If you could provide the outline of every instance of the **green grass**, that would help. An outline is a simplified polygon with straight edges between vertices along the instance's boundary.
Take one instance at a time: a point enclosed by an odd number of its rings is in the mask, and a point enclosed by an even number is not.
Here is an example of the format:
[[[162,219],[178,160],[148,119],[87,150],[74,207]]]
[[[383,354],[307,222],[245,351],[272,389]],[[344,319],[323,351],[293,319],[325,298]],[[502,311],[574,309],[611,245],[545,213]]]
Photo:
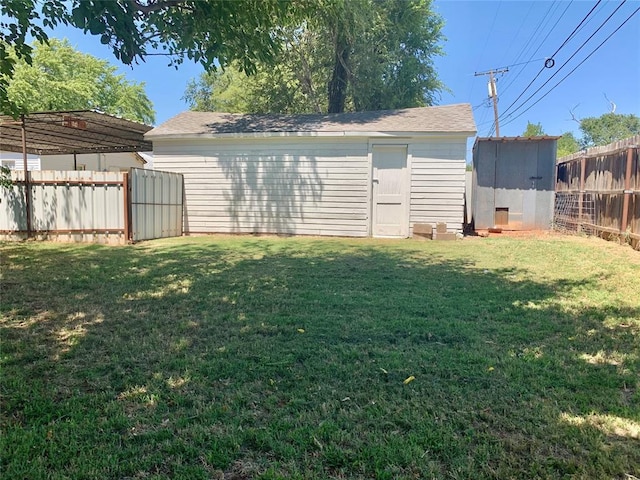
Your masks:
[[[1,470],[5,478],[51,479],[164,478],[205,479],[446,478],[450,479],[531,478],[629,479],[640,475],[640,255],[628,248],[598,240],[549,236],[535,239],[496,238],[438,242],[233,237],[181,238],[122,247],[44,243],[2,244],[1,341]]]

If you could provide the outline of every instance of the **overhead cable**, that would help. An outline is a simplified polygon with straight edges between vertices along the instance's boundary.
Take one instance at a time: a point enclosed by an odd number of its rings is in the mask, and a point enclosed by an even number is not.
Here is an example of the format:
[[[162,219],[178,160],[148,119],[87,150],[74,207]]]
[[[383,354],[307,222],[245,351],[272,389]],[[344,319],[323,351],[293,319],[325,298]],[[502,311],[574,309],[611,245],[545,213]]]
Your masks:
[[[586,45],[604,26],[613,16],[626,2],[628,0],[623,0],[618,6],[605,20],[580,46],[558,69],[555,73],[534,92],[516,108],[512,113],[507,115],[507,113],[511,108],[524,94],[535,79],[537,79],[541,72],[537,75],[516,99],[503,111],[502,118],[508,118],[520,109],[534,96],[558,74]]]
[[[581,26],[587,19],[601,2],[601,0],[598,0],[596,3],[587,14],[575,28],[571,33],[558,48],[549,58],[553,58],[571,39]]]
[[[636,14],[640,11],[640,7],[638,7],[633,13],[608,36],[586,57],[575,67],[566,75],[554,85],[537,100],[526,109],[518,115],[504,123],[508,124],[512,122],[521,116],[542,100],[544,98],[567,78],[579,67],[597,51],[618,31]]]

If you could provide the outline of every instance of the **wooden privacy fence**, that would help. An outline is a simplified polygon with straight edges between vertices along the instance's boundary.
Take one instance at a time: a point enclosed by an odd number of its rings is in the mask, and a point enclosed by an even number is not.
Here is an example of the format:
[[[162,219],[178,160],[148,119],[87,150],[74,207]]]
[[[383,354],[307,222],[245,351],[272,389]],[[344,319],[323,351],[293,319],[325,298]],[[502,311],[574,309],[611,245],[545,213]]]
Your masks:
[[[23,171],[12,172],[13,185],[9,188],[0,188],[0,237],[6,239],[19,239],[32,238],[70,241],[121,244],[134,241],[182,235],[182,225],[183,178],[181,174],[132,168],[129,172],[58,171],[31,171],[26,179]]]
[[[557,167],[556,199],[554,213],[554,225],[556,229],[569,232],[580,232],[608,237],[614,236],[630,243],[637,249],[640,245],[640,164],[638,156],[640,148],[640,135],[602,147],[597,147],[559,159]]]

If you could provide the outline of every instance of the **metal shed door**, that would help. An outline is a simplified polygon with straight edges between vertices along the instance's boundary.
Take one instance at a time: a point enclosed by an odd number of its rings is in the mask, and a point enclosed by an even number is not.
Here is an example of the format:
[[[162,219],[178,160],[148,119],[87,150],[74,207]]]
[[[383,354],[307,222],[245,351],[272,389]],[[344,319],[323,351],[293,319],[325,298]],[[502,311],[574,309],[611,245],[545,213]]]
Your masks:
[[[389,237],[408,237],[408,222],[406,217],[407,159],[407,145],[394,145],[392,146],[374,146],[373,150],[372,229],[372,236]]]
[[[500,144],[496,160],[494,197],[496,212],[504,209],[505,215],[501,218],[508,223],[501,223],[495,222],[496,226],[511,230],[520,230],[534,228],[535,220],[535,181],[538,169],[537,162],[538,148],[536,143],[515,142],[510,144],[506,143]]]

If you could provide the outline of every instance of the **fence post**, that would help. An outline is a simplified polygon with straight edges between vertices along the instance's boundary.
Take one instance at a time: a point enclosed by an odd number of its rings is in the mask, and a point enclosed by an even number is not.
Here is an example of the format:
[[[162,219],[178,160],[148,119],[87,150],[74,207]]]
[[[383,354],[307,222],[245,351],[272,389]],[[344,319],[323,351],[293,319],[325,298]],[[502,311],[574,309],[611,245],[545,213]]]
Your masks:
[[[585,188],[586,164],[586,157],[580,157],[580,178],[579,191],[578,206],[579,210],[577,230],[580,232],[583,230],[583,208]]]
[[[620,228],[620,234],[623,235],[626,231],[628,224],[629,210],[630,206],[631,188],[631,179],[633,155],[634,150],[631,146],[627,149],[626,166],[624,188],[623,204],[622,211],[622,216]]]
[[[124,172],[123,176],[124,216],[124,230],[125,242],[129,242],[132,240],[131,229],[131,197],[129,193],[129,176],[128,172]]]

